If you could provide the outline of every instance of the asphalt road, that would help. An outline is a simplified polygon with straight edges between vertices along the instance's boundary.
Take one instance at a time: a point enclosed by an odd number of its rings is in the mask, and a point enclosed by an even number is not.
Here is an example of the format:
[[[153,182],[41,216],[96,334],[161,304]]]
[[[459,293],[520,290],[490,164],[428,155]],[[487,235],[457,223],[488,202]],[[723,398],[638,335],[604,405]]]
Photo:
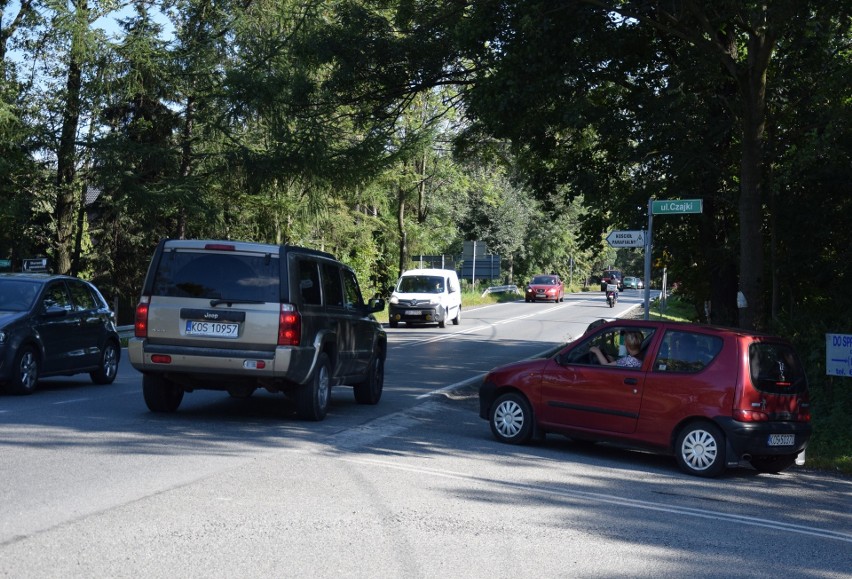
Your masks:
[[[31,397],[0,396],[0,577],[835,577],[852,577],[852,480],[797,467],[773,477],[742,468],[730,470],[720,479],[705,480],[681,474],[671,458],[602,445],[580,444],[552,435],[541,445],[517,447],[497,443],[477,413],[476,384],[484,372],[498,364],[537,355],[580,335],[593,319],[613,316],[641,302],[640,292],[626,291],[616,309],[608,308],[599,292],[569,296],[561,304],[503,304],[465,312],[460,326],[388,329],[391,344],[383,399],[378,406],[357,406],[348,387],[335,389],[330,416],[321,423],[298,422],[288,401],[281,395],[259,394],[241,401],[211,391],[188,394],[177,414],[149,414],[141,397],[141,378],[124,359],[115,385],[94,387],[84,376],[49,380]]]

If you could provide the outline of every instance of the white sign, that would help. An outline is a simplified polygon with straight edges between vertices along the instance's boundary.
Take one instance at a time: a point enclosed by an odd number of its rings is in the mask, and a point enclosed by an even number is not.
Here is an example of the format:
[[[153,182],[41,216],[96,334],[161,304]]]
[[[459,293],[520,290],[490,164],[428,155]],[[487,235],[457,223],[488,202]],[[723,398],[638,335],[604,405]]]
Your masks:
[[[826,375],[852,377],[852,335],[846,334],[826,334]]]
[[[630,247],[644,247],[645,243],[645,233],[642,229],[637,231],[614,231],[609,234],[606,239],[610,246],[617,248]]]

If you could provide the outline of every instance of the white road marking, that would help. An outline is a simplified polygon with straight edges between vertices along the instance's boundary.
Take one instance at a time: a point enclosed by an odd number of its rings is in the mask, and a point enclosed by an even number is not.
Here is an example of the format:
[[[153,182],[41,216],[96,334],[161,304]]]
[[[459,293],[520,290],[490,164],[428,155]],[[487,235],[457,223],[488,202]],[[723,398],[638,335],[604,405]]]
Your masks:
[[[466,473],[404,465],[376,459],[354,458],[341,458],[345,461],[372,467],[376,466],[418,474],[496,486],[510,487],[518,490],[529,491],[581,500],[586,503],[590,501],[600,503],[677,515],[722,521],[737,525],[759,527],[787,533],[794,533],[839,541],[852,544],[852,535],[845,533],[798,524],[755,517],[687,507],[676,506],[606,494],[575,490],[486,478]]]

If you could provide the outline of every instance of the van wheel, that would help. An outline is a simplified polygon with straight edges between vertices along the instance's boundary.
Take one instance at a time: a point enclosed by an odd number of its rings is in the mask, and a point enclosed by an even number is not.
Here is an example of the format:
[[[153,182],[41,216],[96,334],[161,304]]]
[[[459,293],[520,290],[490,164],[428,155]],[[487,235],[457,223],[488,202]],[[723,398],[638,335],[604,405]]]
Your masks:
[[[90,378],[94,384],[105,385],[110,384],[115,380],[117,373],[119,357],[119,350],[117,344],[110,341],[106,343],[101,356],[101,361],[100,366],[97,370],[90,373]]]
[[[753,468],[760,473],[769,473],[776,474],[788,468],[794,464],[798,455],[780,455],[778,456],[773,456],[753,457],[750,462]]]
[[[9,393],[23,395],[27,395],[31,394],[35,391],[39,377],[39,361],[38,354],[33,346],[24,346],[19,349],[12,368],[12,375],[7,387]]]
[[[398,326],[398,322],[396,321],[389,321],[389,327],[392,328],[397,328]]]
[[[168,413],[176,411],[180,404],[184,395],[184,391],[180,386],[161,376],[157,375],[143,374],[143,394],[146,404],[150,411],[160,413]]]
[[[460,324],[461,316],[461,306],[459,306],[456,317],[452,320],[453,325],[458,325]]]
[[[722,473],[725,467],[725,444],[724,437],[720,429],[710,422],[698,422],[686,426],[677,437],[676,448],[676,459],[681,469],[688,474],[704,477],[715,477]]]
[[[369,404],[373,405],[378,403],[381,397],[383,389],[384,371],[384,357],[381,352],[376,352],[370,364],[368,374],[365,380],[359,383],[354,386],[354,396],[357,403],[362,404]]]
[[[489,422],[492,433],[498,441],[510,444],[527,444],[532,437],[533,429],[533,416],[531,407],[525,397],[515,393],[508,393],[498,398],[491,407]]]
[[[331,379],[329,357],[324,353],[320,353],[315,370],[309,382],[299,387],[296,393],[296,404],[298,416],[304,420],[321,421],[326,417],[330,401]]]
[[[446,321],[449,314],[449,310],[450,309],[446,308],[441,318],[438,322],[438,327],[441,328],[445,328],[446,326]]]

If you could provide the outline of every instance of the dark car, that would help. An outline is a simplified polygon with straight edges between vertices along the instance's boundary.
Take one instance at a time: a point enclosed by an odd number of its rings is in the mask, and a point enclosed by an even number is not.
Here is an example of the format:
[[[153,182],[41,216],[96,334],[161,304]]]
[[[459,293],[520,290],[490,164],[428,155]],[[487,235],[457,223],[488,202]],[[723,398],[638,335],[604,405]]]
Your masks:
[[[556,303],[564,300],[564,286],[563,282],[559,276],[554,274],[542,274],[534,276],[526,287],[525,292],[525,302],[544,301],[548,301],[552,300]]]
[[[143,397],[152,412],[176,412],[186,392],[217,389],[239,399],[251,396],[257,388],[285,393],[293,399],[300,418],[317,421],[324,419],[330,406],[332,386],[351,385],[357,404],[377,404],[382,396],[387,342],[386,333],[372,314],[385,309],[383,299],[364,300],[354,271],[328,253],[301,247],[226,240],[163,240],[155,248],[136,311],[134,338],[127,344],[131,364],[142,373]]]
[[[44,274],[0,273],[0,382],[8,392],[15,394],[31,394],[41,377],[88,373],[95,384],[111,384],[116,377],[121,348],[115,325],[115,316],[96,287],[90,283],[74,277]]]
[[[740,330],[693,324],[634,320],[617,320],[592,326],[584,336],[548,358],[524,361],[494,369],[487,375],[480,389],[480,416],[489,421],[493,436],[504,443],[521,444],[554,432],[584,441],[610,441],[674,455],[682,471],[698,476],[717,476],[726,468],[748,461],[758,472],[778,472],[794,464],[805,449],[811,433],[808,386],[801,362],[789,342],[777,337]],[[639,344],[634,355],[624,356],[631,345]],[[601,355],[608,363],[602,366]]]

